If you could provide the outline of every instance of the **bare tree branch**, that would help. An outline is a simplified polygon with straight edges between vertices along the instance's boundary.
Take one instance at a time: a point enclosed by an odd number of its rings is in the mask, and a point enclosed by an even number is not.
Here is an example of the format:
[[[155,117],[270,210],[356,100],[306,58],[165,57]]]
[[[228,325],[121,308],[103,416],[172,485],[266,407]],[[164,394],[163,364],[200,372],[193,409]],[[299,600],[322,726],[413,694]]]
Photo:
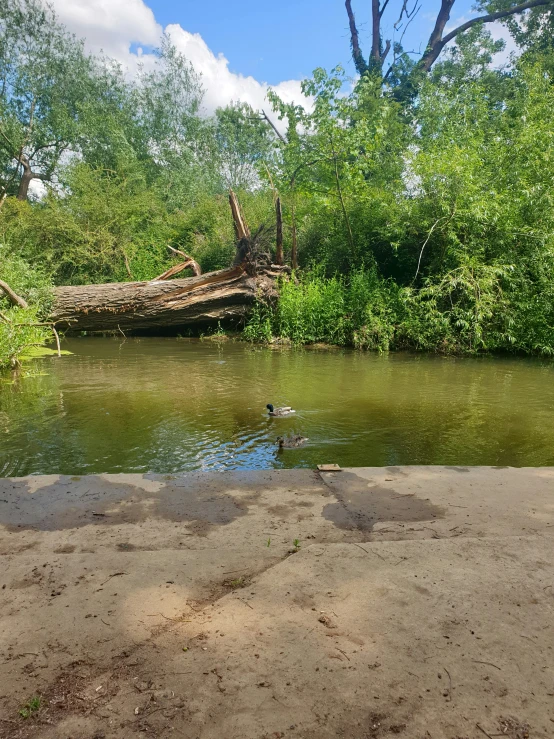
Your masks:
[[[405,25],[397,45],[395,43],[394,50],[393,59],[386,73],[383,77],[383,82],[386,82],[393,71],[399,56],[397,53],[397,47],[401,47],[404,36],[407,30],[417,15],[422,6],[420,3],[418,6],[418,1],[416,0],[415,4],[411,12],[406,9],[406,16],[408,20]],[[421,52],[405,51],[402,48],[401,55],[408,54],[418,54]],[[397,24],[393,27],[397,30]],[[402,20],[400,16],[398,23]]]
[[[420,3],[418,6],[417,1],[412,11],[413,12],[407,14],[408,21],[405,26],[403,30],[400,38],[399,43],[401,45],[405,34],[410,25],[413,21],[417,15],[422,6]]]
[[[403,2],[398,19],[395,23],[394,26],[395,30],[399,26],[403,18],[405,12],[409,16],[408,12],[407,7],[408,0],[403,0]]]
[[[361,76],[368,71],[368,66],[364,59],[359,43],[359,37],[354,15],[351,5],[351,0],[345,0],[345,6],[348,14],[350,30],[352,55],[356,70]]]
[[[427,73],[436,60],[444,47],[459,34],[480,23],[488,23],[523,12],[528,9],[543,6],[554,6],[553,0],[530,0],[510,8],[474,18],[464,23],[443,37],[443,33],[450,16],[450,11],[456,0],[443,0],[436,23],[427,45],[427,49],[420,62],[420,68]]]
[[[14,306],[16,305],[24,309],[28,309],[28,304],[24,299],[17,295],[7,283],[1,280],[0,281],[0,288],[7,296]]]
[[[380,17],[382,17],[387,6],[389,2],[389,0],[385,0],[380,10]]]
[[[278,130],[275,125],[270,119],[265,112],[265,111],[262,110],[263,117],[266,121],[271,127],[280,140],[284,143],[288,143],[287,142],[285,138]]]
[[[380,0],[372,0],[372,37],[371,58],[374,62],[379,63],[380,59],[381,33],[380,30],[381,19],[380,8]]]

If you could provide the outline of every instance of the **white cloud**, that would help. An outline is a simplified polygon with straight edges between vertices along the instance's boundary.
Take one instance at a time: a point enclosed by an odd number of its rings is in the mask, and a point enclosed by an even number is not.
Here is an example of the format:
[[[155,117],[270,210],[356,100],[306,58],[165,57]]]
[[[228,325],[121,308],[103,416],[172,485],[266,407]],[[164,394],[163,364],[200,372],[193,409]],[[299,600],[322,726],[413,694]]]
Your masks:
[[[251,76],[245,76],[232,72],[229,68],[229,62],[222,53],[215,55],[209,48],[199,33],[192,34],[177,24],[167,26],[166,30],[175,46],[193,65],[195,69],[202,77],[202,82],[205,89],[204,106],[208,112],[213,112],[216,108],[232,101],[240,101],[248,103],[255,109],[260,109],[267,106],[266,95],[269,86],[265,82],[260,82]],[[285,102],[300,101],[301,97],[300,81],[288,80],[272,87]]]
[[[486,27],[495,41],[501,39],[505,40],[505,47],[503,51],[493,56],[493,66],[497,67],[501,67],[508,63],[513,52],[516,54],[521,53],[520,49],[506,27],[498,21],[486,25]]]
[[[494,55],[492,59],[492,67],[499,68],[504,66],[509,63],[512,52],[518,54],[519,48],[510,34],[505,25],[498,21],[485,24],[484,28],[489,32],[495,41],[502,39],[505,43],[504,50]],[[469,20],[475,16],[470,15],[468,16],[464,15],[456,19],[447,25],[444,32],[445,35]],[[444,48],[447,50],[456,42],[454,40]]]
[[[152,10],[141,0],[54,0],[53,6],[60,19],[71,32],[84,39],[89,50],[97,52],[101,50],[121,62],[134,64],[138,55],[129,53],[131,44],[138,43],[145,45],[157,45],[163,29],[156,21]]]
[[[210,114],[218,107],[224,106],[232,101],[248,102],[255,109],[269,108],[266,98],[269,85],[252,77],[233,72],[229,68],[229,62],[222,53],[216,55],[207,45],[199,33],[190,33],[177,24],[172,24],[163,29],[156,21],[152,10],[141,0],[53,0],[54,7],[61,21],[77,36],[85,39],[87,49],[93,52],[104,51],[108,56],[113,57],[132,72],[140,62],[148,64],[149,56],[139,45],[150,47],[157,45],[164,30],[168,33],[178,50],[182,52],[201,76],[205,94],[203,104],[205,113]],[[272,87],[285,102],[305,103],[298,80],[286,80]]]

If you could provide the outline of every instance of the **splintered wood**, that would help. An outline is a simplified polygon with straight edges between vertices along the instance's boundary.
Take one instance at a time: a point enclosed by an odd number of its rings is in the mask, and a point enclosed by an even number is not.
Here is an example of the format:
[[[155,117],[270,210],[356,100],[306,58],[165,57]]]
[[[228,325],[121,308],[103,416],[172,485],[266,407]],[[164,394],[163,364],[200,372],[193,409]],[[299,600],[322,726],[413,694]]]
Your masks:
[[[229,190],[229,201],[232,213],[237,241],[241,241],[243,239],[250,239],[251,234],[242,214],[238,200],[233,190]]]

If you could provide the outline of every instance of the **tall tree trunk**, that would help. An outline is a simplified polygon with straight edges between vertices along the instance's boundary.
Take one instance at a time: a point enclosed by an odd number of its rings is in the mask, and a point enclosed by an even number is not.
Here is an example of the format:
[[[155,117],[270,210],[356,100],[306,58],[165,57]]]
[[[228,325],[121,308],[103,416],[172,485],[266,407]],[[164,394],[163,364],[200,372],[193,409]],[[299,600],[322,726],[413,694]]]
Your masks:
[[[278,196],[275,203],[276,213],[276,264],[281,266],[284,264],[283,243],[283,229],[282,210],[280,198]]]
[[[28,197],[28,193],[29,187],[31,181],[34,177],[32,171],[24,168],[22,176],[19,185],[17,196],[17,200],[22,201],[26,201]]]
[[[363,56],[359,43],[359,36],[355,21],[354,13],[353,13],[351,5],[351,0],[345,0],[345,4],[349,20],[351,40],[351,45],[352,55],[357,72],[361,76],[368,71],[368,66]]]
[[[33,179],[38,179],[45,180],[45,176],[36,172],[33,172],[31,164],[27,156],[20,152],[19,159],[19,165],[22,167],[23,171],[19,185],[17,197],[18,200],[23,201],[27,200],[28,196],[28,192],[30,184]]]
[[[372,0],[372,43],[370,59],[375,66],[380,66],[380,52],[381,38],[380,25],[381,21],[380,8],[380,0]]]
[[[292,225],[292,236],[291,259],[291,265],[293,270],[298,269],[297,242],[297,233],[295,213],[295,207],[293,202],[291,207]]]

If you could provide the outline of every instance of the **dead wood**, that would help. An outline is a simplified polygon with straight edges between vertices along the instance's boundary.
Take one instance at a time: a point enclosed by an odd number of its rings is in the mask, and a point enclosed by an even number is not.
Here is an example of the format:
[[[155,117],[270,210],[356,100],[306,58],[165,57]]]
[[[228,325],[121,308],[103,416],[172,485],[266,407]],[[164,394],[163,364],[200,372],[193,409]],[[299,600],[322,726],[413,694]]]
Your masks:
[[[244,320],[257,299],[272,301],[277,297],[276,279],[290,273],[290,267],[271,263],[269,248],[271,230],[263,225],[252,235],[242,213],[235,193],[230,190],[229,199],[237,240],[236,257],[231,267],[202,275],[199,265],[185,253],[171,248],[172,252],[179,254],[186,261],[172,267],[152,281],[56,287],[54,305],[50,321],[71,331],[118,331],[178,326],[200,326],[222,322],[238,323]],[[168,279],[188,267],[195,271],[195,276],[183,279]]]
[[[242,241],[244,239],[250,239],[251,236],[250,231],[244,220],[238,200],[233,190],[229,190],[229,200],[234,223],[236,238],[238,242]]]
[[[0,288],[7,296],[14,306],[15,305],[24,309],[28,309],[28,304],[22,297],[18,296],[6,282],[0,280]]]
[[[183,257],[185,261],[174,266],[165,271],[153,280],[151,281],[163,280],[168,279],[188,268],[190,268],[195,276],[200,276],[202,273],[200,266],[193,258],[183,252],[168,245],[168,249],[173,253]]]

